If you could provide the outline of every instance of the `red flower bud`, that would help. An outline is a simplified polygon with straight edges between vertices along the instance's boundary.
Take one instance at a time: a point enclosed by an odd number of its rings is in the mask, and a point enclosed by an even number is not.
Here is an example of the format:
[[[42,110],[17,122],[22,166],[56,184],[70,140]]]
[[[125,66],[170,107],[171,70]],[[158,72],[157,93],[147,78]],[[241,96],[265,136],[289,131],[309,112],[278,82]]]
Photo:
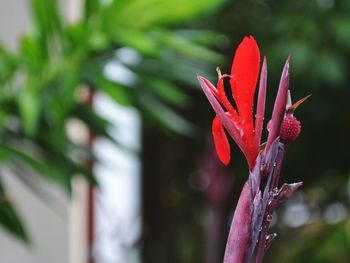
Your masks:
[[[280,133],[280,138],[282,142],[288,143],[294,141],[299,135],[301,131],[301,125],[299,121],[293,116],[292,115],[289,115],[285,116],[282,122]]]

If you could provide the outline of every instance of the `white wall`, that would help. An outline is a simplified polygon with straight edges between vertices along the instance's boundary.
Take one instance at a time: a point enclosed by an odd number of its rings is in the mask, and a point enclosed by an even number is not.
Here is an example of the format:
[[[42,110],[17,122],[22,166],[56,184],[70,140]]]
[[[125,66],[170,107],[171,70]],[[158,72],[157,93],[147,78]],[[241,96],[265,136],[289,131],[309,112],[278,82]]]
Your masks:
[[[19,37],[27,26],[30,20],[29,15],[28,9],[26,4],[27,0],[0,0],[0,42],[9,48],[14,49],[17,47],[17,41]]]

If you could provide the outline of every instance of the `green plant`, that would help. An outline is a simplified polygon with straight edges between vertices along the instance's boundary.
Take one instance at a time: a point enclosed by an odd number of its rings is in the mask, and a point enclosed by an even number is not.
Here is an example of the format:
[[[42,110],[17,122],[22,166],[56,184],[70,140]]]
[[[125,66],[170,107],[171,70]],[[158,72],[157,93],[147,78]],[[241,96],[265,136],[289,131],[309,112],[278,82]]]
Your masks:
[[[34,171],[43,177],[59,184],[70,194],[72,176],[81,175],[95,184],[93,173],[85,166],[87,162],[93,159],[92,154],[87,146],[74,143],[67,135],[65,127],[69,119],[76,118],[83,122],[93,134],[110,138],[107,130],[108,122],[93,112],[86,101],[77,98],[77,94],[81,89],[103,91],[120,104],[136,107],[147,122],[181,134],[191,134],[194,126],[179,115],[176,110],[188,104],[189,100],[181,86],[195,86],[197,81],[192,77],[196,73],[205,74],[207,63],[218,63],[222,57],[207,48],[214,45],[216,34],[212,32],[193,30],[179,30],[187,27],[184,22],[198,15],[211,11],[223,1],[203,0],[198,1],[180,0],[165,1],[161,0],[114,0],[108,2],[100,0],[84,0],[83,14],[80,20],[70,24],[63,19],[56,0],[30,0],[33,23],[32,31],[21,38],[19,50],[14,53],[0,47],[0,150],[1,162],[12,170],[18,177],[38,194],[33,183],[24,174],[30,171]],[[18,237],[27,241],[28,237],[14,206],[9,200],[6,190],[1,184],[0,191],[0,223]],[[127,82],[111,80],[104,72],[105,66],[110,61],[116,61],[125,69],[132,73],[135,78],[132,82]],[[136,63],[130,63],[115,55],[117,51],[126,49],[137,55],[138,59]]]

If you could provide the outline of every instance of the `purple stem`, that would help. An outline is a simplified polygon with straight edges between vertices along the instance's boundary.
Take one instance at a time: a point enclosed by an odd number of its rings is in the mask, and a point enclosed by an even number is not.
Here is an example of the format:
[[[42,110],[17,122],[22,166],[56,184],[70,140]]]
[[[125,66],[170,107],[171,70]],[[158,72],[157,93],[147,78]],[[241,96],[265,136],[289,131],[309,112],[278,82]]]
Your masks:
[[[250,186],[248,180],[244,186],[241,193],[233,218],[225,251],[224,259],[223,263],[244,263],[248,262],[249,258],[249,254],[248,253],[251,242],[250,237],[251,230],[252,210],[252,199]]]
[[[275,160],[275,164],[272,176],[272,182],[268,189],[264,190],[269,192],[269,197],[263,220],[261,231],[257,248],[256,255],[255,263],[261,263],[263,260],[267,246],[267,238],[268,232],[272,218],[274,212],[277,207],[277,198],[278,192],[274,189],[277,189],[278,185],[284,157],[285,153],[285,144],[281,143],[278,143],[278,149],[277,155]]]
[[[271,220],[267,220],[267,217],[272,217],[273,212],[274,208],[268,206],[266,212],[261,231],[258,245],[256,254],[256,258],[255,263],[261,263],[263,260],[265,253],[266,243],[266,239],[268,232],[270,226]]]
[[[281,143],[279,148],[276,160],[277,167],[276,165],[275,170],[275,174],[272,181],[272,189],[278,187],[280,176],[281,171],[282,167],[282,163],[285,155],[286,145],[282,143]]]

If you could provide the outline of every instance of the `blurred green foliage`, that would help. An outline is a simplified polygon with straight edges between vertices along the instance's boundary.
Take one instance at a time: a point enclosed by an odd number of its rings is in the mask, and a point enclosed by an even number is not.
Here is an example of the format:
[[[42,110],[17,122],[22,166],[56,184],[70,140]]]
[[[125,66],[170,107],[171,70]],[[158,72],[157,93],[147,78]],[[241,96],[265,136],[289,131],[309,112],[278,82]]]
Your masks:
[[[88,145],[74,142],[67,134],[67,124],[72,118],[82,121],[93,135],[109,137],[107,121],[93,112],[88,104],[89,98],[83,98],[79,94],[97,91],[103,91],[119,104],[132,106],[138,108],[146,124],[155,124],[166,130],[188,135],[194,132],[194,126],[177,112],[190,101],[181,86],[194,86],[196,73],[204,73],[209,65],[221,61],[221,56],[208,48],[216,43],[204,40],[217,37],[216,33],[200,30],[187,30],[184,22],[202,14],[212,12],[223,1],[205,0],[198,1],[180,0],[165,1],[159,0],[116,0],[112,1],[84,0],[82,14],[78,21],[70,24],[63,16],[57,0],[30,0],[30,5],[33,24],[30,31],[21,38],[17,52],[11,52],[3,46],[0,47],[0,154],[2,163],[12,170],[35,193],[46,199],[36,188],[34,183],[24,175],[34,171],[45,178],[61,185],[70,194],[72,176],[81,175],[91,182],[96,183],[93,174],[87,167],[87,163],[94,159]],[[0,223],[12,233],[24,240],[29,240],[14,206],[4,188],[0,187]],[[116,63],[133,76],[133,81],[125,82],[113,79],[105,73],[106,63]],[[137,61],[133,63],[116,55],[119,50],[126,50],[137,56]]]

